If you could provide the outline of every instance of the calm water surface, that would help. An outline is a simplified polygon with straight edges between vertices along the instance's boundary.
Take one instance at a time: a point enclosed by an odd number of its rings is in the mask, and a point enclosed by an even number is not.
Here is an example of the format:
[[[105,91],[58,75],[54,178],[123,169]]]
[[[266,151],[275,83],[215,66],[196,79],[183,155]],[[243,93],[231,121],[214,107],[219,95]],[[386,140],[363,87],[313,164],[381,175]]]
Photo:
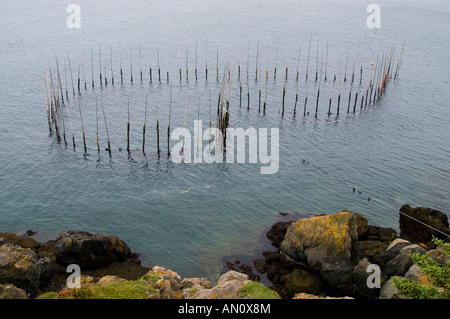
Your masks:
[[[66,25],[66,4],[56,1],[3,1],[0,16],[0,166],[0,231],[38,230],[49,233],[62,229],[79,229],[118,236],[152,263],[169,267],[183,276],[206,276],[214,280],[222,269],[221,257],[235,254],[251,254],[262,247],[260,239],[265,228],[279,219],[279,211],[298,211],[306,214],[333,213],[346,209],[364,214],[370,223],[398,229],[398,208],[405,203],[450,211],[450,151],[449,92],[450,6],[447,1],[378,1],[381,7],[381,29],[368,29],[366,23],[368,2],[354,1],[220,1],[77,1],[81,9],[81,29],[69,29]],[[233,64],[233,79],[230,96],[230,127],[280,128],[280,167],[275,175],[260,175],[260,164],[174,164],[166,159],[166,131],[168,122],[170,87],[166,80],[167,71],[172,82],[172,127],[183,127],[185,102],[188,97],[187,127],[193,132],[193,120],[202,119],[205,127],[209,121],[210,93],[213,117],[220,84],[216,81],[217,53],[221,80],[226,61]],[[347,93],[342,96],[343,111],[339,117],[326,115],[330,93],[335,107],[339,86],[331,87],[332,81],[322,81],[318,118],[313,117],[318,82],[309,81],[308,116],[303,117],[303,101],[308,86],[304,79],[311,33],[310,77],[315,74],[318,59],[328,44],[328,79],[333,73],[342,78],[346,61],[348,74],[363,63],[363,83],[367,83],[370,73],[370,63],[396,45],[397,58],[402,45],[406,41],[399,80],[393,80],[380,103],[346,115]],[[49,133],[46,114],[45,74],[55,69],[55,56],[59,60],[63,89],[68,87],[71,118],[65,113],[65,128],[70,138],[72,125],[77,143],[76,151],[57,143]],[[95,142],[95,98],[103,100],[113,150],[111,156],[106,152],[106,133],[102,121],[99,132],[103,150],[98,155]],[[83,154],[78,103],[73,95],[67,53],[70,59],[75,86],[78,75],[89,84],[79,97],[85,123],[88,152]],[[267,110],[265,115],[258,113],[258,93],[261,88],[264,97],[266,68],[269,72]],[[146,156],[141,152],[143,117],[146,94],[149,98]],[[164,154],[159,161],[156,155],[156,104],[162,132],[161,143]],[[301,42],[298,114],[293,117],[296,87],[296,69]],[[126,152],[127,101],[130,97],[131,157]],[[108,77],[108,86],[99,86],[99,44],[101,48],[103,76]],[[242,108],[239,104],[238,64],[243,78]],[[286,109],[283,118],[280,113],[284,83],[286,87]],[[91,49],[93,54],[95,89],[91,87]],[[157,82],[158,50],[162,81]],[[189,83],[185,83],[186,51],[189,74]],[[349,92],[351,82],[342,83],[342,92]],[[258,54],[259,79],[254,79]],[[120,65],[123,69],[124,85],[120,84]],[[149,67],[153,70],[153,83],[149,83]],[[209,70],[208,81],[204,79],[207,60]],[[286,65],[290,68],[286,84],[284,78]],[[198,81],[194,76],[197,52]],[[247,110],[247,90],[250,94],[250,110]],[[116,85],[111,85],[111,65]],[[130,83],[132,60],[134,81]],[[272,79],[275,66],[278,78]],[[177,76],[182,67],[182,82]],[[143,69],[143,83],[138,77]],[[359,86],[354,82],[353,95]]]

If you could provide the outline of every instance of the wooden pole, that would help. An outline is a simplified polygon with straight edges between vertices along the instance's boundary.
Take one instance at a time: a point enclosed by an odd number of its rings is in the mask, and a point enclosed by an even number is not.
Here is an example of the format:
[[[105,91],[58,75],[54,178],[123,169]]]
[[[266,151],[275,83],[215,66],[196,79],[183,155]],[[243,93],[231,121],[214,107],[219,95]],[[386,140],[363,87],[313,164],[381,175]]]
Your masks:
[[[197,45],[197,41],[196,40],[195,55],[195,76],[196,82],[198,78],[197,77],[197,49],[198,49]]]
[[[128,95],[128,100],[127,107],[128,113],[127,130],[127,149],[128,153],[130,150],[130,146],[129,148],[130,142],[129,144],[130,140],[130,108],[129,97]]]
[[[112,50],[112,45],[110,45],[110,56],[111,72],[112,83],[114,86],[114,81],[113,66],[113,60],[112,55],[113,57]]]
[[[319,53],[319,46],[320,42],[319,39],[317,44],[316,59],[316,65],[315,78],[315,82],[317,82],[318,78],[318,67],[319,59],[318,61]]]
[[[82,133],[84,148],[84,152],[87,153],[86,141],[85,136],[84,125],[82,115],[80,101],[78,97],[77,101],[78,99],[78,104],[79,108],[80,118],[82,126]]]
[[[156,102],[155,106],[156,110],[156,124],[157,142],[157,149],[158,159],[160,156],[160,148],[159,131],[159,127],[158,110],[158,100],[156,96]]]
[[[139,60],[140,76],[140,81],[142,84],[143,80],[142,64],[141,61],[141,45],[139,42]]]
[[[315,114],[315,118],[317,118],[318,110],[319,98],[320,94],[321,82],[322,75],[323,59],[323,53],[322,51],[321,63],[319,79],[319,86],[317,94],[316,105]]]
[[[324,80],[327,81],[327,74],[328,58],[328,41],[326,44],[326,54],[325,69]]]
[[[87,91],[87,87],[86,78],[85,69],[84,54],[84,49],[82,52],[82,57],[83,73],[83,77],[84,87],[85,91]],[[66,83],[66,87],[67,89],[67,85]]]
[[[111,152],[111,147],[110,142],[109,133],[107,125],[106,117],[103,104],[102,100],[100,100],[102,108],[103,115],[104,119],[105,127],[107,135],[107,143],[108,145],[107,152],[108,150],[110,154]]]
[[[311,47],[312,37],[312,33],[311,31],[310,37],[308,53],[307,64],[306,69],[306,73],[305,80],[308,80],[309,65],[310,57]],[[306,107],[306,102],[305,105]]]
[[[73,80],[72,71],[70,61],[70,60],[67,50],[66,52],[68,60],[70,73],[71,77],[73,91],[73,95],[75,95],[75,92]]]
[[[170,83],[170,91],[169,108],[169,117],[167,133],[167,143],[168,155],[170,158],[170,126],[171,118],[172,100],[172,83]]]
[[[100,153],[99,139],[99,135],[98,131],[99,133],[98,116],[98,100],[96,95],[96,140],[98,153]]]
[[[286,39],[286,48],[285,63],[285,82],[287,81],[288,77],[288,65],[287,61],[288,51],[288,44]]]
[[[186,44],[186,83],[188,83],[188,44]]]
[[[274,80],[276,79],[277,65],[278,58],[279,46],[279,39],[278,37],[277,47],[276,54],[276,58],[274,72]]]
[[[120,70],[121,84],[123,84],[123,73],[121,61],[122,52],[122,48],[119,48],[119,58]]]
[[[132,60],[133,62],[132,55],[132,47],[130,43],[130,75],[131,73],[130,78],[131,84],[133,81],[133,73],[132,66],[133,68]]]
[[[100,80],[100,86],[102,86],[102,75],[101,60],[101,48],[99,43],[99,64],[100,76],[99,74]]]
[[[52,133],[51,114],[50,107],[50,103],[48,90],[46,78],[44,76],[44,85],[46,93],[47,109],[47,113],[50,136]]]
[[[158,77],[160,84],[161,82],[161,77],[160,62],[159,46],[159,41],[157,41],[157,55],[158,71]]]
[[[337,106],[337,116],[339,116],[340,108],[341,91],[342,89],[342,74],[341,59],[339,59],[339,90]]]
[[[256,62],[255,80],[257,81],[258,77],[258,67],[259,51],[259,40],[257,43],[257,47]]]
[[[92,88],[94,88],[94,78],[93,63],[93,51],[91,48],[91,73],[92,79],[91,77],[92,81],[91,82]]]
[[[143,140],[142,149],[145,155],[145,142],[146,126],[147,109],[147,100],[148,96],[146,93],[145,106],[144,118],[143,131]]]
[[[56,56],[56,61],[57,71],[58,79],[60,91],[62,103],[64,104],[64,97],[62,87],[60,73],[59,69],[59,65],[57,57]]]
[[[206,56],[205,71],[205,79],[207,82],[208,78],[208,43],[206,43]]]

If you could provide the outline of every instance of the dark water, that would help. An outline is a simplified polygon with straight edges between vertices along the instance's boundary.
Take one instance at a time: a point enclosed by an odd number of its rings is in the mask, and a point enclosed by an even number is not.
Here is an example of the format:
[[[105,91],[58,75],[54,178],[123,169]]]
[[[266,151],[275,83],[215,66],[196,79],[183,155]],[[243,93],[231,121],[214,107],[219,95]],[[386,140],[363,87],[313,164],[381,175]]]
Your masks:
[[[369,29],[366,24],[368,2],[352,1],[180,1],[79,1],[81,12],[81,29],[68,29],[66,5],[58,1],[3,1],[0,16],[0,128],[1,132],[0,157],[0,231],[38,230],[51,233],[61,229],[79,229],[118,236],[153,263],[171,268],[184,276],[205,276],[216,279],[221,269],[221,257],[235,254],[250,254],[261,247],[260,238],[265,228],[278,219],[279,212],[294,210],[309,214],[337,212],[346,209],[364,214],[372,224],[397,228],[399,207],[405,203],[415,206],[428,206],[448,212],[450,207],[449,62],[450,7],[447,1],[381,1],[381,29]],[[165,158],[170,86],[166,80],[167,71],[172,82],[172,127],[183,127],[185,102],[188,97],[187,127],[193,132],[193,121],[199,117],[206,126],[209,121],[209,93],[214,115],[220,83],[216,81],[217,49],[221,81],[226,61],[233,63],[233,79],[230,96],[230,127],[280,128],[280,167],[275,175],[260,175],[260,164],[175,164]],[[342,108],[340,117],[326,115],[330,93],[335,111],[338,83],[331,89],[332,81],[322,81],[318,118],[313,115],[318,84],[310,78],[308,116],[303,116],[303,103],[307,85],[304,79],[311,33],[310,77],[315,75],[317,62],[328,43],[328,78],[334,73],[342,79],[345,65],[348,60],[347,74],[363,65],[363,89],[367,86],[371,63],[395,46],[398,59],[402,44],[406,42],[399,78],[391,81],[383,98],[376,104],[346,114],[349,90],[358,91],[358,83],[342,82]],[[68,86],[70,115],[77,146],[75,152],[49,136],[46,111],[45,76],[50,68],[55,71],[55,56],[59,61],[63,91]],[[111,157],[106,151],[106,132],[100,120],[101,153],[96,153],[95,99],[103,100],[112,146]],[[85,128],[88,151],[83,155],[80,117],[70,78],[66,51],[70,58],[75,85],[79,71],[82,84],[86,77],[87,91],[82,87],[80,98]],[[146,94],[149,102],[146,155],[141,152],[143,115]],[[264,97],[266,68],[269,73],[266,115],[258,112],[258,93],[261,88]],[[298,49],[301,42],[298,114],[293,117]],[[159,161],[156,154],[156,99],[164,154]],[[127,101],[130,97],[131,157],[126,152]],[[99,86],[99,44],[101,48],[103,77],[106,68],[107,86]],[[280,114],[286,64],[289,70],[286,86],[285,115]],[[238,64],[241,68],[243,88],[242,108],[239,104]],[[93,53],[95,89],[91,87],[91,49]],[[111,83],[110,47],[113,53],[114,87]],[[66,133],[71,136],[71,125],[65,113]],[[158,50],[162,81],[157,82]],[[186,83],[186,49],[188,53],[189,83]],[[194,75],[196,45],[198,81]],[[120,85],[120,63],[123,69],[124,85]],[[149,83],[149,67],[153,69],[153,83]],[[255,80],[257,50],[259,77]],[[250,94],[250,110],[247,110],[247,89]],[[208,55],[208,82],[204,78]],[[134,81],[130,83],[131,59]],[[182,71],[182,82],[178,77],[179,67]],[[143,83],[138,73],[143,69]],[[272,78],[277,66],[277,79]]]

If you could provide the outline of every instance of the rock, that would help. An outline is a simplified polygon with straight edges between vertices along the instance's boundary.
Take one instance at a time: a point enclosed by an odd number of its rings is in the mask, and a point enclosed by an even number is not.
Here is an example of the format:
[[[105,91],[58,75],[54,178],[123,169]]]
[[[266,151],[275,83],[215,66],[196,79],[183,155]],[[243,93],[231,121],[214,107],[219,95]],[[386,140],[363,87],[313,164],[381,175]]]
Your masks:
[[[445,238],[446,236],[414,220],[414,218],[446,234],[450,235],[448,216],[444,213],[430,208],[420,207],[414,208],[407,204],[405,204],[400,209],[400,217],[399,222],[400,232],[400,236],[409,240],[415,243],[425,243],[431,241],[432,237]]]
[[[450,255],[447,255],[442,247],[438,247],[435,249],[433,249],[427,252],[427,255],[431,257],[438,265],[442,267],[445,266],[449,261],[450,263]]]
[[[396,233],[394,229],[390,228],[385,228],[377,226],[370,225],[369,224],[368,229],[366,236],[363,236],[358,239],[361,240],[370,240],[386,242],[392,241],[396,237]]]
[[[0,284],[0,300],[3,299],[27,299],[27,295],[25,291],[25,290],[15,287],[17,286],[11,285],[4,285]]]
[[[155,283],[155,287],[159,290],[159,294],[158,299],[183,299],[183,294],[180,288],[181,281],[181,277],[175,272],[169,269],[162,267],[158,266],[154,266],[150,272],[153,276],[158,276],[162,278]]]
[[[380,253],[386,250],[388,246],[386,242],[375,240],[368,240],[364,241],[358,241],[358,245],[361,249],[362,251],[363,257],[365,257],[371,262],[373,262],[375,257],[376,256]]]
[[[360,257],[358,250],[357,242],[358,238],[364,236],[368,230],[368,223],[367,219],[359,214],[345,211],[335,214],[301,219],[289,226],[284,240],[280,246],[280,250],[286,255],[295,261],[301,263],[305,263],[314,269],[319,271],[322,277],[330,284],[338,288],[346,290],[350,288],[352,280],[352,272]]]
[[[380,291],[379,299],[407,299],[407,298],[400,295],[399,291],[395,288],[393,284],[393,279],[399,277],[395,276],[393,277],[392,277],[383,284]]]
[[[234,271],[230,270],[221,276],[216,286],[211,289],[204,289],[198,294],[197,299],[238,299],[240,291],[249,281],[247,275]]]
[[[253,262],[253,264],[257,272],[261,274],[265,273],[267,268],[266,261],[263,259],[255,259]]]
[[[244,264],[242,264],[239,260],[235,260],[235,263],[229,262],[226,263],[228,269],[231,270],[237,271],[246,274],[249,278],[249,280],[255,281],[259,281],[259,275],[255,274],[253,271],[251,266]]]
[[[79,265],[82,270],[94,269],[106,266],[116,261],[122,261],[129,257],[131,253],[130,248],[121,240],[114,236],[109,236],[94,234],[88,232],[71,230],[59,234],[55,239],[41,245],[40,252],[47,250],[43,255],[49,256],[49,258],[54,257],[55,262],[63,265],[74,264]]]
[[[54,270],[50,260],[48,257],[46,257],[38,259],[38,263],[40,268],[40,278],[39,276],[40,286],[41,286],[45,285],[50,279],[53,274],[53,270]]]
[[[355,299],[352,297],[345,296],[343,297],[331,297],[327,296],[323,297],[312,294],[304,293],[298,293],[291,299]]]
[[[182,291],[185,299],[194,299],[198,297],[201,291],[212,288],[212,283],[208,280],[205,278],[185,278],[181,281],[180,286],[180,288]]]
[[[432,285],[432,282],[430,277],[422,273],[417,265],[413,264],[406,273],[404,277],[410,280],[415,281],[423,285],[428,286]]]
[[[99,279],[98,284],[109,285],[109,284],[114,283],[127,282],[127,280],[118,276],[114,275],[106,275],[108,276],[103,276],[103,277]]]
[[[0,238],[3,238],[7,242],[18,245],[24,248],[29,248],[34,250],[38,248],[40,244],[35,240],[26,236],[19,236],[13,233],[5,232],[1,233],[0,234]]]
[[[267,238],[270,240],[272,245],[277,248],[279,247],[281,243],[284,239],[287,229],[292,223],[292,221],[281,221],[276,223],[275,223],[266,234]]]
[[[314,273],[310,270],[302,269],[298,268],[293,271],[285,275],[281,276],[281,283],[284,285],[279,294],[285,298],[293,298],[294,295],[301,292],[313,294],[319,294],[323,292],[325,286],[325,282],[319,275]]]
[[[365,298],[374,298],[378,297],[382,285],[387,279],[385,275],[381,271],[380,276],[380,288],[375,288],[377,287],[370,288],[367,283],[368,277],[372,275],[373,271],[368,272],[369,266],[373,263],[371,263],[364,257],[353,270],[353,279],[355,287],[355,292],[359,295]]]
[[[376,256],[375,260],[383,269],[385,265],[385,264],[398,255],[401,249],[408,246],[412,245],[412,243],[406,240],[400,238],[396,238],[386,249],[386,250],[381,252]]]
[[[0,284],[12,284],[17,287],[23,289],[32,295],[36,295],[39,291],[40,275],[41,268],[36,254],[34,251],[28,248],[23,248],[17,245],[7,243],[0,246]]]
[[[414,244],[402,248],[397,256],[387,262],[383,272],[388,276],[403,276],[414,263],[409,254],[414,253],[418,253],[423,254],[427,251],[422,247],[418,245]]]
[[[154,276],[158,276],[162,278],[155,282],[155,286],[159,291],[158,299],[183,299],[183,294],[180,288],[181,278],[177,273],[169,269],[162,267],[158,266],[154,266],[150,272]]]

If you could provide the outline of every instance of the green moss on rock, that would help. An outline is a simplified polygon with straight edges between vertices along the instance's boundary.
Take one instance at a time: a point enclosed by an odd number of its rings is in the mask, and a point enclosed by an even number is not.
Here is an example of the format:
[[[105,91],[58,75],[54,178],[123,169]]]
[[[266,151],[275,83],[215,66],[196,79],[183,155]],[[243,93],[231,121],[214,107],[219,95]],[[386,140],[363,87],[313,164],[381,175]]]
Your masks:
[[[246,299],[280,299],[280,296],[274,291],[267,287],[261,283],[252,281],[250,281],[240,289],[239,298]]]

